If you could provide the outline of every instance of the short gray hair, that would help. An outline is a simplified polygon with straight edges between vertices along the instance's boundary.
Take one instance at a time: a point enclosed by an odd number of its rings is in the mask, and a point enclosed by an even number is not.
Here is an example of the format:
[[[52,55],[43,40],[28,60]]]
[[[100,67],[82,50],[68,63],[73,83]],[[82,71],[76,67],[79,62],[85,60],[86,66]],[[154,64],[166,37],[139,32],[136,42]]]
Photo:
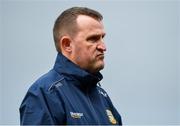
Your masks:
[[[103,18],[103,16],[98,12],[89,8],[85,7],[74,7],[70,8],[61,13],[57,19],[56,19],[53,30],[53,34],[56,50],[59,52],[61,52],[60,45],[59,46],[59,41],[64,34],[68,34],[73,36],[73,35],[77,33],[77,27],[76,20],[79,15],[86,15],[91,17],[99,21],[101,21]]]

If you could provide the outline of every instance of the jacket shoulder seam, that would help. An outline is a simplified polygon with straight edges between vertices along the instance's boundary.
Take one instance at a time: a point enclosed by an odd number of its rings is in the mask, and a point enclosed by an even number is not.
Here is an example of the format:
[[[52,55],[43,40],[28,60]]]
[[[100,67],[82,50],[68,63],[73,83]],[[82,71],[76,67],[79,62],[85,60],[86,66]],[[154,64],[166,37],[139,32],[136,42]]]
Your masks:
[[[48,89],[48,91],[51,91],[54,87],[58,87],[64,84],[60,81],[64,80],[64,77],[59,74],[55,69],[54,71],[60,78],[56,81],[51,84]]]
[[[64,84],[61,83],[62,80],[64,80],[64,77],[52,83],[48,89],[48,91],[51,91],[54,87],[54,86],[58,87]]]

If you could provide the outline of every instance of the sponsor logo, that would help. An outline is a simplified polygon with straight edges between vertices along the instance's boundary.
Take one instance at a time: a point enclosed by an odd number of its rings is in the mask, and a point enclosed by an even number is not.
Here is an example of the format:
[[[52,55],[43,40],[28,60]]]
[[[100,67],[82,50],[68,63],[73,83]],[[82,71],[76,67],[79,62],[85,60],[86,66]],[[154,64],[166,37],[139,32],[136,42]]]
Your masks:
[[[106,112],[110,122],[113,124],[117,124],[117,122],[113,115],[111,111],[107,109]]]
[[[83,113],[70,112],[71,117],[75,119],[80,119],[83,115]]]

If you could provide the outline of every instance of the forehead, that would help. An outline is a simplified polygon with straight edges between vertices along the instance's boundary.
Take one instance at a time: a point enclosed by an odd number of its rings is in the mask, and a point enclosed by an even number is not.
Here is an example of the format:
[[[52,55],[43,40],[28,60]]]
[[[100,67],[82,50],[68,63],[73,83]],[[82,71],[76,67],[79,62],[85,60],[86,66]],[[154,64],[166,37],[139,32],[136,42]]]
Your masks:
[[[84,15],[79,15],[77,18],[76,22],[77,22],[78,29],[81,31],[86,32],[91,32],[89,31],[93,32],[97,32],[97,34],[105,34],[104,25],[103,27],[103,22],[101,21],[99,21],[91,17]]]

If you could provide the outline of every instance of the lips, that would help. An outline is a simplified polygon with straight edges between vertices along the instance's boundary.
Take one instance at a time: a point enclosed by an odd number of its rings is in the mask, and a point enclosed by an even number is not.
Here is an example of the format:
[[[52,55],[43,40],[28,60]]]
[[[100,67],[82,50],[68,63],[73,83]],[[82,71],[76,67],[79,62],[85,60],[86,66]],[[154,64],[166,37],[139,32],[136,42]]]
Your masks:
[[[98,54],[97,57],[101,59],[104,59],[104,54]]]

